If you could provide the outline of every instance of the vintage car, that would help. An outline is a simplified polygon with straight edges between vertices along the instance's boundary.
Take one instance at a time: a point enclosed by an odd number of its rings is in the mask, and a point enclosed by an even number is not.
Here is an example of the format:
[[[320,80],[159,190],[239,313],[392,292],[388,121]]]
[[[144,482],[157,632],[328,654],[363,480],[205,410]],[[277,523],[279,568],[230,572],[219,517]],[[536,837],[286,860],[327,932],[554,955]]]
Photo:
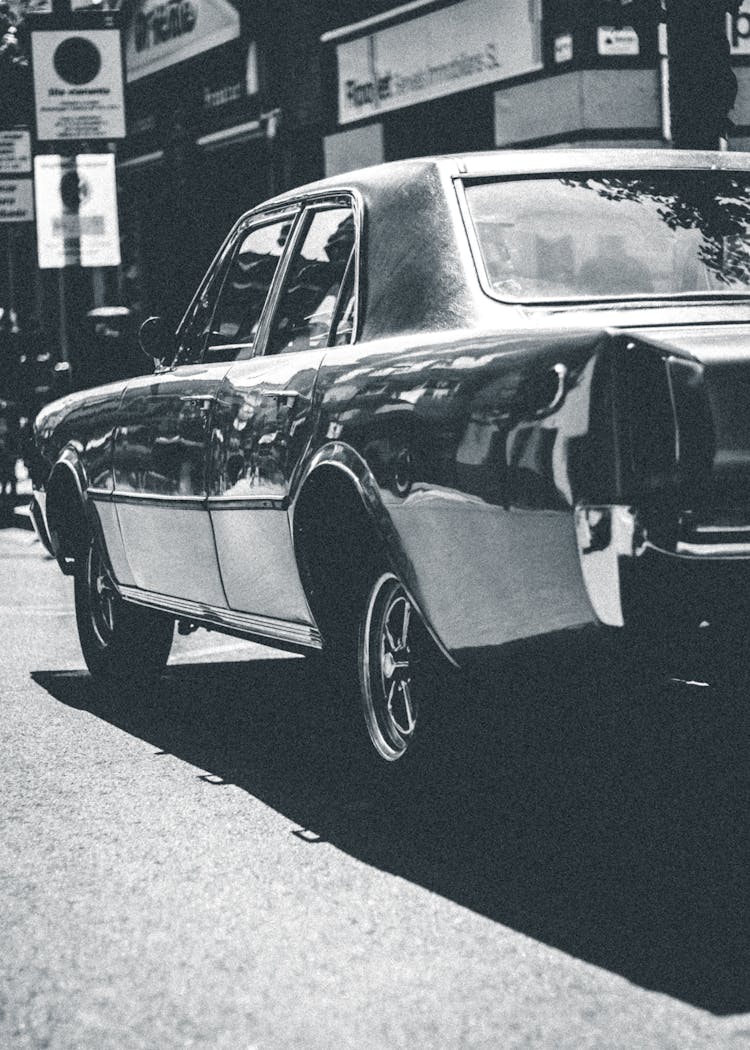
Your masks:
[[[429,718],[435,667],[442,659],[459,666],[514,641],[600,623],[658,648],[667,634],[746,631],[750,565],[750,154],[619,151],[501,152],[409,160],[344,174],[283,194],[244,215],[231,230],[175,333],[154,317],[141,327],[141,346],[155,361],[155,373],[73,395],[47,406],[36,419],[36,444],[49,472],[31,507],[38,533],[65,573],[74,574],[77,623],[90,673],[106,682],[158,677],[167,660],[174,627],[199,625],[302,652],[323,650],[349,687],[363,752],[391,762],[409,753]]]

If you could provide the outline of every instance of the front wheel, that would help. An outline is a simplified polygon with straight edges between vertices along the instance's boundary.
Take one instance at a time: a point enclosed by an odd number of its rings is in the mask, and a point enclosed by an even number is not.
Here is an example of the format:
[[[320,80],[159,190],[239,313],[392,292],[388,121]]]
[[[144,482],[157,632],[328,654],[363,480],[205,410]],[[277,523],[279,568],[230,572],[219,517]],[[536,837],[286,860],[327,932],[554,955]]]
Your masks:
[[[83,656],[93,677],[108,684],[126,688],[156,679],[165,667],[172,643],[174,623],[172,619],[159,613],[124,601],[117,591],[98,543],[93,539],[84,557],[78,560],[75,576],[75,606],[77,627]]]
[[[366,730],[372,745],[381,759],[392,762],[402,758],[412,748],[417,732],[421,730],[421,703],[427,676],[426,655],[428,647],[426,633],[412,602],[398,579],[389,571],[379,576],[371,586],[359,624],[357,656],[361,706]]]

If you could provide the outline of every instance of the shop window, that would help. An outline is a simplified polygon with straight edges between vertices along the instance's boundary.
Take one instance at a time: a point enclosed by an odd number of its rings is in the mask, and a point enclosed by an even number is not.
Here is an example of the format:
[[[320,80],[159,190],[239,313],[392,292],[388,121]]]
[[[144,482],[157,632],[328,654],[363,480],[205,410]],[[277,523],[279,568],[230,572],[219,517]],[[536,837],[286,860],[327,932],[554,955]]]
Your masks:
[[[351,209],[339,207],[310,211],[305,219],[306,227],[300,245],[291,262],[272,323],[267,352],[271,354],[303,351],[327,346],[336,307],[342,295],[342,285],[354,247],[354,219]]]

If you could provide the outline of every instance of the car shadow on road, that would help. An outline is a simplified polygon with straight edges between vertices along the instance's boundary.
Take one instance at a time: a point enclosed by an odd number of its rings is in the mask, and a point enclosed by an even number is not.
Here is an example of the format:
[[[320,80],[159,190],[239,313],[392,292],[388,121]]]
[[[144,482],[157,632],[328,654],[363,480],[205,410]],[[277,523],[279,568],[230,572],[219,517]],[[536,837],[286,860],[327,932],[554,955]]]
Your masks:
[[[425,753],[419,769],[396,769],[393,783],[378,782],[352,762],[337,738],[337,718],[321,718],[332,694],[318,661],[276,659],[170,667],[156,695],[101,694],[84,672],[38,671],[32,677],[61,703],[86,711],[199,768],[212,791],[233,783],[294,821],[292,832],[311,848],[324,840],[369,864],[407,879],[496,921],[632,981],[720,1015],[750,1010],[750,894],[748,890],[748,708],[736,698],[697,686],[628,684],[584,638],[518,648],[479,680],[451,688],[442,716],[441,749]]]

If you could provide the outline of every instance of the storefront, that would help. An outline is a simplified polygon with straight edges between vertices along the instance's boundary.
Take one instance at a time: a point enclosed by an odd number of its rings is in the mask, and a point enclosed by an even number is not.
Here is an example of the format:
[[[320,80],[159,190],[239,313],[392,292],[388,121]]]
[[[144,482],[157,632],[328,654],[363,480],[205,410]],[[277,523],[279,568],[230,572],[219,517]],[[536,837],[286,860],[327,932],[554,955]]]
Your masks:
[[[328,131],[324,141],[326,171],[330,174],[362,164],[430,153],[517,146],[578,144],[662,145],[662,102],[655,16],[631,25],[613,24],[614,4],[544,3],[540,0],[418,0],[324,33],[320,39],[329,56]]]
[[[118,160],[123,263],[123,301],[140,316],[157,311],[177,319],[235,218],[274,191],[274,110],[263,110],[255,27],[227,0],[185,0],[167,7],[158,0],[140,0],[127,30],[126,49],[128,136]]]

